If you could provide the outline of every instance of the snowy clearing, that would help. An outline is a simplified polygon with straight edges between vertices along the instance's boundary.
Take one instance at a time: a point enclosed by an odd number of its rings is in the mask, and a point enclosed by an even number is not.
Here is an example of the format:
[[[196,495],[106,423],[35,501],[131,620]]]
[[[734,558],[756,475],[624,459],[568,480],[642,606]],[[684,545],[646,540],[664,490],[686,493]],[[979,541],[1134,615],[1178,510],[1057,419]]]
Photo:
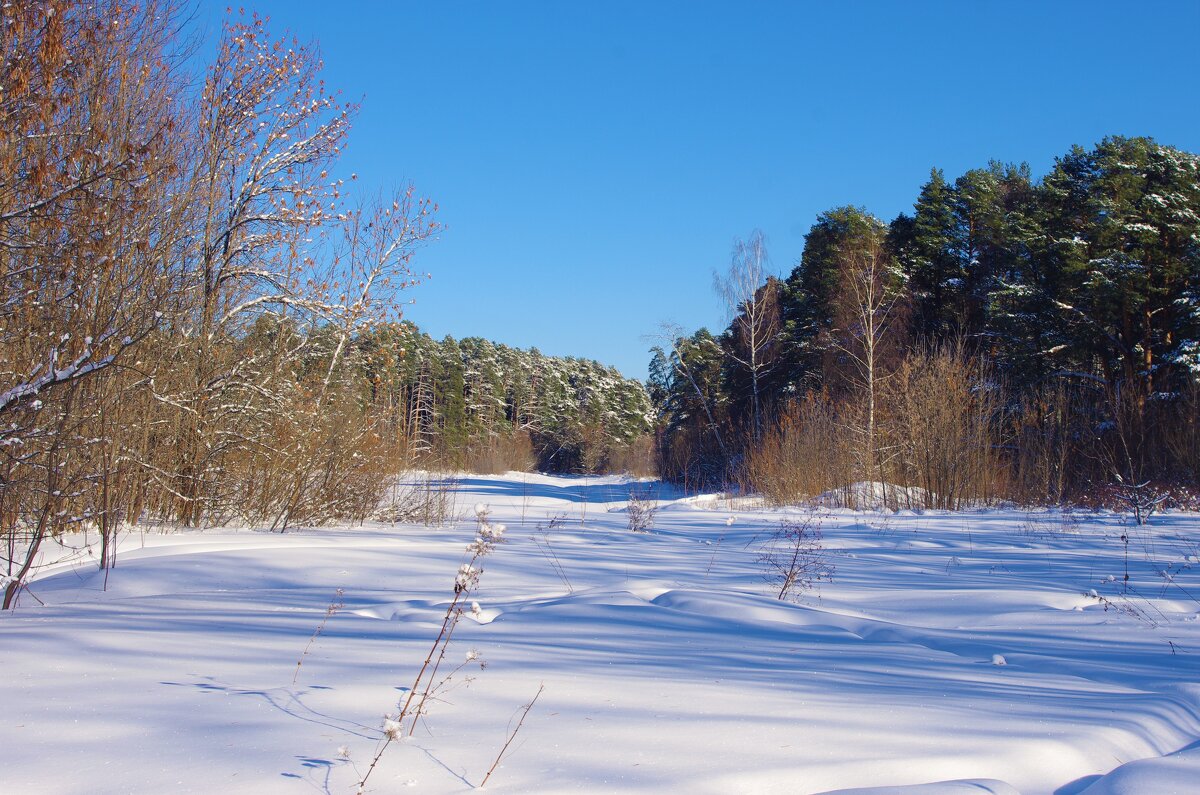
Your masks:
[[[1200,516],[1170,512],[1139,528],[1115,514],[1004,511],[868,513],[826,508],[816,513],[834,578],[792,602],[776,600],[760,560],[761,547],[782,518],[804,521],[805,511],[759,509],[714,497],[681,499],[655,483],[659,506],[651,533],[630,533],[626,509],[632,484],[619,479],[512,475],[462,477],[455,505],[464,518],[478,502],[508,526],[508,543],[484,561],[477,615],[464,617],[449,649],[455,665],[474,649],[488,666],[463,669],[413,737],[389,747],[367,791],[467,792],[478,786],[522,710],[544,682],[545,690],[486,788],[490,792],[851,793],[1057,795],[1197,792],[1200,762]],[[474,522],[465,519],[447,528],[373,524],[272,534],[250,529],[125,535],[107,587],[86,556],[41,572],[14,613],[0,617],[0,791],[41,793],[212,792],[353,792],[379,742],[381,717],[404,694],[437,634]],[[343,601],[305,656],[294,686],[297,663],[340,587]]]

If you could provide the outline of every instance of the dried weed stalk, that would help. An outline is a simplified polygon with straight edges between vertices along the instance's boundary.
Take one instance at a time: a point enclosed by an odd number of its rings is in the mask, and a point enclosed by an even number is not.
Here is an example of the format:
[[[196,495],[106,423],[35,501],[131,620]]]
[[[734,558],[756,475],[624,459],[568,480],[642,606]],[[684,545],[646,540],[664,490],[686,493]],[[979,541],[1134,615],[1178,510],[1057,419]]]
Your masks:
[[[534,705],[544,690],[544,684],[541,684],[533,699],[523,707],[523,712],[515,727],[508,736],[505,742],[492,765],[478,787],[483,788],[492,774],[503,758],[509,747],[522,727],[525,720]]]
[[[492,553],[497,545],[503,542],[504,525],[489,522],[489,512],[486,506],[476,505],[477,536],[467,548],[468,558],[459,568],[453,586],[454,595],[445,612],[440,630],[404,699],[398,703],[396,711],[385,714],[383,721],[383,738],[366,772],[358,785],[358,793],[363,793],[369,778],[391,743],[413,733],[417,723],[426,712],[428,702],[443,686],[449,677],[439,682],[435,677],[446,656],[447,649],[454,632],[465,611],[463,606],[478,584],[483,569],[478,564],[481,558]],[[476,655],[469,653],[463,666],[479,662]],[[478,614],[479,610],[477,603],[471,602],[471,612]]]
[[[326,609],[325,614],[308,641],[297,663],[292,682],[295,686],[304,659],[317,639],[322,633],[328,621],[340,610],[344,607],[344,589],[338,588],[335,593],[334,597]]]

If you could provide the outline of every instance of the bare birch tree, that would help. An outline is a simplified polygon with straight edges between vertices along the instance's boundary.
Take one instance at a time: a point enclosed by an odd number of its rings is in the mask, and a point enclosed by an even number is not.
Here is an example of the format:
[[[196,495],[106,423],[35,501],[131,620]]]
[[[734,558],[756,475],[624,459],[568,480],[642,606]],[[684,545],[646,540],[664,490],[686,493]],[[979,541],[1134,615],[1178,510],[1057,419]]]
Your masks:
[[[902,279],[891,266],[882,242],[871,236],[842,251],[841,274],[834,338],[835,346],[849,364],[848,379],[862,400],[862,419],[853,430],[860,444],[860,466],[867,480],[884,480],[879,452],[879,407],[882,383],[890,376],[885,366],[892,349],[893,328],[903,310]]]
[[[738,366],[745,370],[750,380],[751,414],[751,435],[754,442],[761,438],[763,428],[763,410],[762,403],[763,381],[775,363],[775,357],[771,355],[782,329],[778,280],[767,276],[767,252],[763,233],[756,229],[747,240],[736,240],[728,272],[714,275],[714,287],[725,303],[731,320],[732,341],[726,353]]]

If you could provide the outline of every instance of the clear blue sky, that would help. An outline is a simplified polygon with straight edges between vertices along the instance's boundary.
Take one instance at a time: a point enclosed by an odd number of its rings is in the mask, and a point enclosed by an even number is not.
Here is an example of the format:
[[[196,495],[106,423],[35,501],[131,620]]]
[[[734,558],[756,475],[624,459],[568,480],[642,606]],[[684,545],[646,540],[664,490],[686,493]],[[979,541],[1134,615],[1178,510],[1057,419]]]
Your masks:
[[[790,273],[817,213],[840,204],[862,205],[886,220],[909,208],[931,167],[942,167],[950,178],[993,159],[1028,162],[1039,177],[1074,143],[1089,146],[1108,134],[1143,135],[1195,152],[1200,148],[1200,0],[1168,2],[848,2],[519,2],[323,2],[265,0],[245,5],[272,18],[271,28],[320,42],[328,84],[364,103],[343,162],[372,188],[415,182],[418,192],[439,201],[445,234],[419,255],[418,267],[434,279],[414,289],[408,317],[434,336],[480,336],[553,354],[594,358],[644,379],[651,336],[664,321],[719,329],[726,318],[711,288],[713,271],[727,266],[733,239],[764,230],[774,273]],[[203,3],[199,21],[214,35],[226,4]]]

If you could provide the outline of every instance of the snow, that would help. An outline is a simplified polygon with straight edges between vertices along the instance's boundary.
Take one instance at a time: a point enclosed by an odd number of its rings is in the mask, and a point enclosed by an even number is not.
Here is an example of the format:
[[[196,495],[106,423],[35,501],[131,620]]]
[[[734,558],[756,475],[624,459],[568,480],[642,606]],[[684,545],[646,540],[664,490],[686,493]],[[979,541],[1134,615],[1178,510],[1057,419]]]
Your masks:
[[[1168,756],[1138,760],[1126,763],[1081,791],[1078,795],[1143,795],[1148,792],[1160,795],[1186,795],[1197,791],[1198,783],[1197,774],[1200,770],[1200,742]]]
[[[842,488],[829,491],[818,496],[815,501],[818,505],[827,507],[875,510],[920,508],[930,503],[930,497],[925,490],[918,487],[907,487],[889,483],[864,481],[850,484]]]
[[[487,786],[487,792],[606,792],[1106,795],[1195,792],[1200,776],[1200,579],[1200,516],[1169,512],[1138,528],[1117,514],[1000,510],[890,514],[826,508],[814,514],[837,574],[797,603],[776,600],[764,580],[757,553],[781,520],[799,513],[720,498],[690,499],[657,485],[658,508],[650,533],[630,533],[624,505],[637,483],[615,478],[512,475],[461,477],[457,523],[447,528],[378,524],[271,534],[250,528],[124,535],[107,587],[86,554],[43,569],[18,610],[0,617],[0,791],[49,793],[208,792],[353,792],[385,731],[382,719],[411,684],[438,631],[466,550],[480,531],[470,507],[479,503],[493,527],[506,525],[505,542],[475,566],[484,570],[452,639],[447,664],[471,663],[439,698],[415,736],[392,743],[367,785],[368,792],[462,793],[477,786],[540,684],[544,691]],[[329,618],[297,670],[297,661],[335,600],[345,601]],[[1129,593],[1124,592],[1124,532],[1130,536]]]

